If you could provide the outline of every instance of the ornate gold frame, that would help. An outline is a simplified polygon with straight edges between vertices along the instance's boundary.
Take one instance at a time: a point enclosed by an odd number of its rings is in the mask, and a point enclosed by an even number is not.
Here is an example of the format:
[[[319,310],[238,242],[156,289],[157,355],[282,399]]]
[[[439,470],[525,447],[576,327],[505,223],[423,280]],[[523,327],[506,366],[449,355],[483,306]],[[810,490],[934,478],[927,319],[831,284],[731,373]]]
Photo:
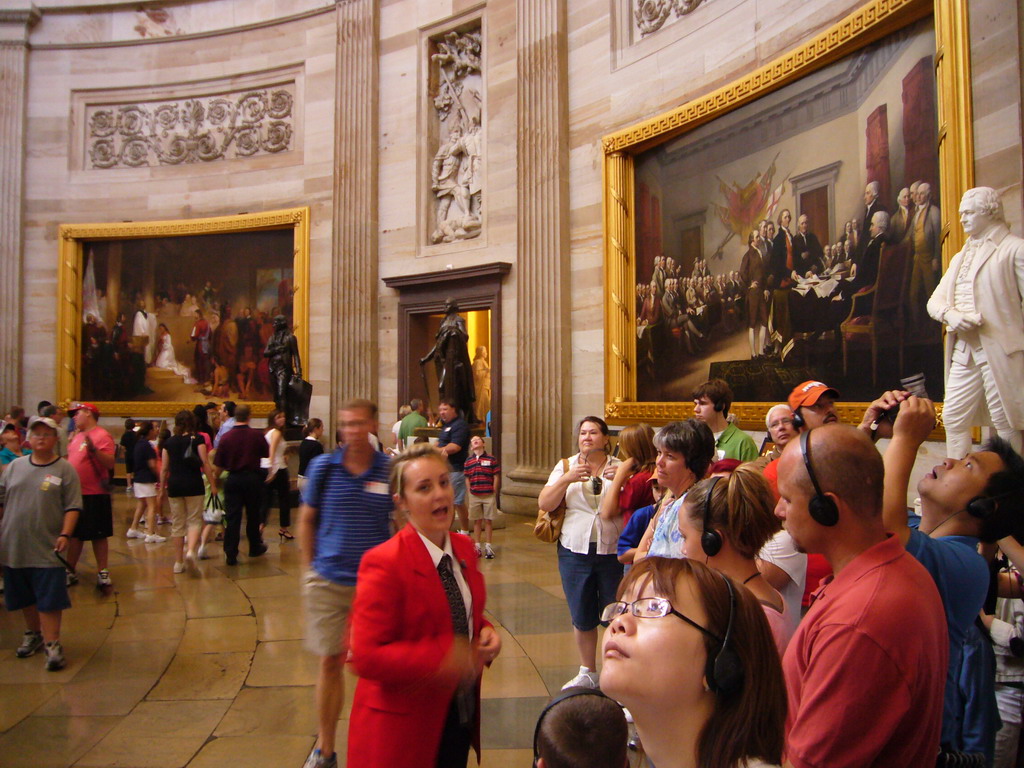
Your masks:
[[[740,79],[675,109],[603,137],[603,151],[605,259],[605,417],[617,423],[661,423],[689,416],[693,410],[688,402],[636,402],[635,358],[636,354],[635,319],[632,280],[634,269],[634,157],[641,152],[695,128],[829,64],[909,24],[934,14],[936,41],[935,62],[938,94],[940,193],[943,265],[964,245],[960,227],[952,226],[962,193],[973,186],[973,144],[967,0],[872,0],[799,48],[789,52]],[[760,429],[770,403],[747,402],[731,406],[744,428]],[[845,403],[838,411],[845,422],[859,423],[866,403]]]
[[[309,364],[309,252],[310,208],[300,207],[260,213],[208,218],[143,222],[71,224],[61,225],[59,229],[59,254],[58,289],[60,298],[58,322],[57,389],[60,402],[77,398],[81,341],[83,246],[86,241],[150,238],[292,229],[294,233],[294,330],[304,366]],[[148,416],[171,417],[183,406],[180,402],[110,401],[97,404],[104,416]],[[267,416],[274,407],[271,402],[251,402],[254,416]]]

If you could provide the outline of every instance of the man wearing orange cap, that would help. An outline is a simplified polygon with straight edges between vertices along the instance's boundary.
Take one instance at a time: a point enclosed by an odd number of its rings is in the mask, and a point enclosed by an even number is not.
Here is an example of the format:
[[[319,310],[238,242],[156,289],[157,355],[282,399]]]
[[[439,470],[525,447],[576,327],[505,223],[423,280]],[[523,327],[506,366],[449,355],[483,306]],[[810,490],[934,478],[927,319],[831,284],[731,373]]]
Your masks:
[[[112,584],[108,568],[108,538],[113,535],[112,508],[110,490],[110,474],[114,467],[115,457],[115,444],[110,434],[98,424],[99,410],[93,403],[72,403],[68,411],[74,420],[76,431],[68,446],[68,458],[80,477],[82,496],[82,509],[69,546],[67,559],[72,568],[76,568],[85,541],[91,541],[97,568],[97,586],[102,589],[110,588]],[[78,579],[69,573],[69,583],[76,583]]]

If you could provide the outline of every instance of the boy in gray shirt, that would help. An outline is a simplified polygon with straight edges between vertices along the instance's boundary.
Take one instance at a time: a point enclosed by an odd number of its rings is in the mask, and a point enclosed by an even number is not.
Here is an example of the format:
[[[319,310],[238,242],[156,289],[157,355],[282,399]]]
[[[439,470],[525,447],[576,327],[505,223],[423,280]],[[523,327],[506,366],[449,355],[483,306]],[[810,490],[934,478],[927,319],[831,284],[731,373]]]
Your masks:
[[[33,417],[29,424],[29,441],[33,452],[12,462],[0,478],[0,561],[3,565],[6,607],[8,611],[22,610],[28,630],[15,654],[20,658],[31,656],[45,646],[47,670],[61,670],[66,664],[60,640],[61,612],[70,606],[62,564],[55,554],[65,552],[82,506],[81,488],[78,474],[69,462],[57,454],[59,427],[53,419],[46,417]]]

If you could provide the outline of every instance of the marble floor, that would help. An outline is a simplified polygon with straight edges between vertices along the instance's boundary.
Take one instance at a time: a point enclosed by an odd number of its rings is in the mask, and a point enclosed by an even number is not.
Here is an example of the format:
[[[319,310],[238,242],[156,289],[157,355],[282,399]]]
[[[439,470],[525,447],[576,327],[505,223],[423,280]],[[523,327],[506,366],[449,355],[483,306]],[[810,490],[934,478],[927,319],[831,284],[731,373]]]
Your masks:
[[[219,543],[211,548],[215,557],[201,562],[198,573],[172,574],[172,546],[123,538],[132,503],[121,489],[115,496],[115,537],[110,540],[113,593],[105,596],[95,589],[95,566],[88,546],[80,564],[81,583],[71,588],[73,608],[65,612],[62,638],[68,663],[62,672],[45,672],[43,654],[20,660],[13,654],[24,630],[21,616],[0,611],[0,767],[9,768],[119,767],[124,768],[216,768],[233,763],[253,768],[300,768],[313,743],[315,731],[314,685],[317,659],[302,648],[303,625],[299,593],[297,544],[266,537],[271,551],[255,561],[240,555],[238,567],[225,566]],[[578,663],[553,548],[532,538],[532,523],[512,516],[506,529],[495,532],[497,559],[480,562],[488,584],[488,616],[503,635],[503,652],[483,677],[482,738],[484,768],[530,765],[532,735],[536,717],[551,693],[576,673]],[[338,731],[342,755],[355,679],[346,671],[346,703]]]

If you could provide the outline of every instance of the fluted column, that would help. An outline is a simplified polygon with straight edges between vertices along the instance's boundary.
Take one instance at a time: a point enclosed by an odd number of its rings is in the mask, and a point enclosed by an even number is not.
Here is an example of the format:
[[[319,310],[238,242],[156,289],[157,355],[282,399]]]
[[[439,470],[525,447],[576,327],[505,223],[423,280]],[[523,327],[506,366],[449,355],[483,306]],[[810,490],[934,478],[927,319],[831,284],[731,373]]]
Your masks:
[[[376,400],[378,376],[377,305],[378,283],[378,96],[379,14],[377,0],[339,0],[337,6],[337,46],[336,161],[334,179],[332,298],[331,413],[336,413],[338,404],[350,398],[361,397]]]
[[[21,399],[21,349],[23,214],[23,189],[24,185],[26,101],[28,53],[27,42],[28,30],[39,18],[39,13],[31,3],[9,0],[0,12],[0,402],[5,407]]]
[[[518,229],[517,294],[518,335],[516,370],[516,466],[509,475],[520,487],[503,489],[503,496],[535,497],[553,465],[566,450],[571,412],[571,359],[569,285],[567,51],[565,0],[519,0],[517,7],[517,65],[518,111],[517,150]]]

